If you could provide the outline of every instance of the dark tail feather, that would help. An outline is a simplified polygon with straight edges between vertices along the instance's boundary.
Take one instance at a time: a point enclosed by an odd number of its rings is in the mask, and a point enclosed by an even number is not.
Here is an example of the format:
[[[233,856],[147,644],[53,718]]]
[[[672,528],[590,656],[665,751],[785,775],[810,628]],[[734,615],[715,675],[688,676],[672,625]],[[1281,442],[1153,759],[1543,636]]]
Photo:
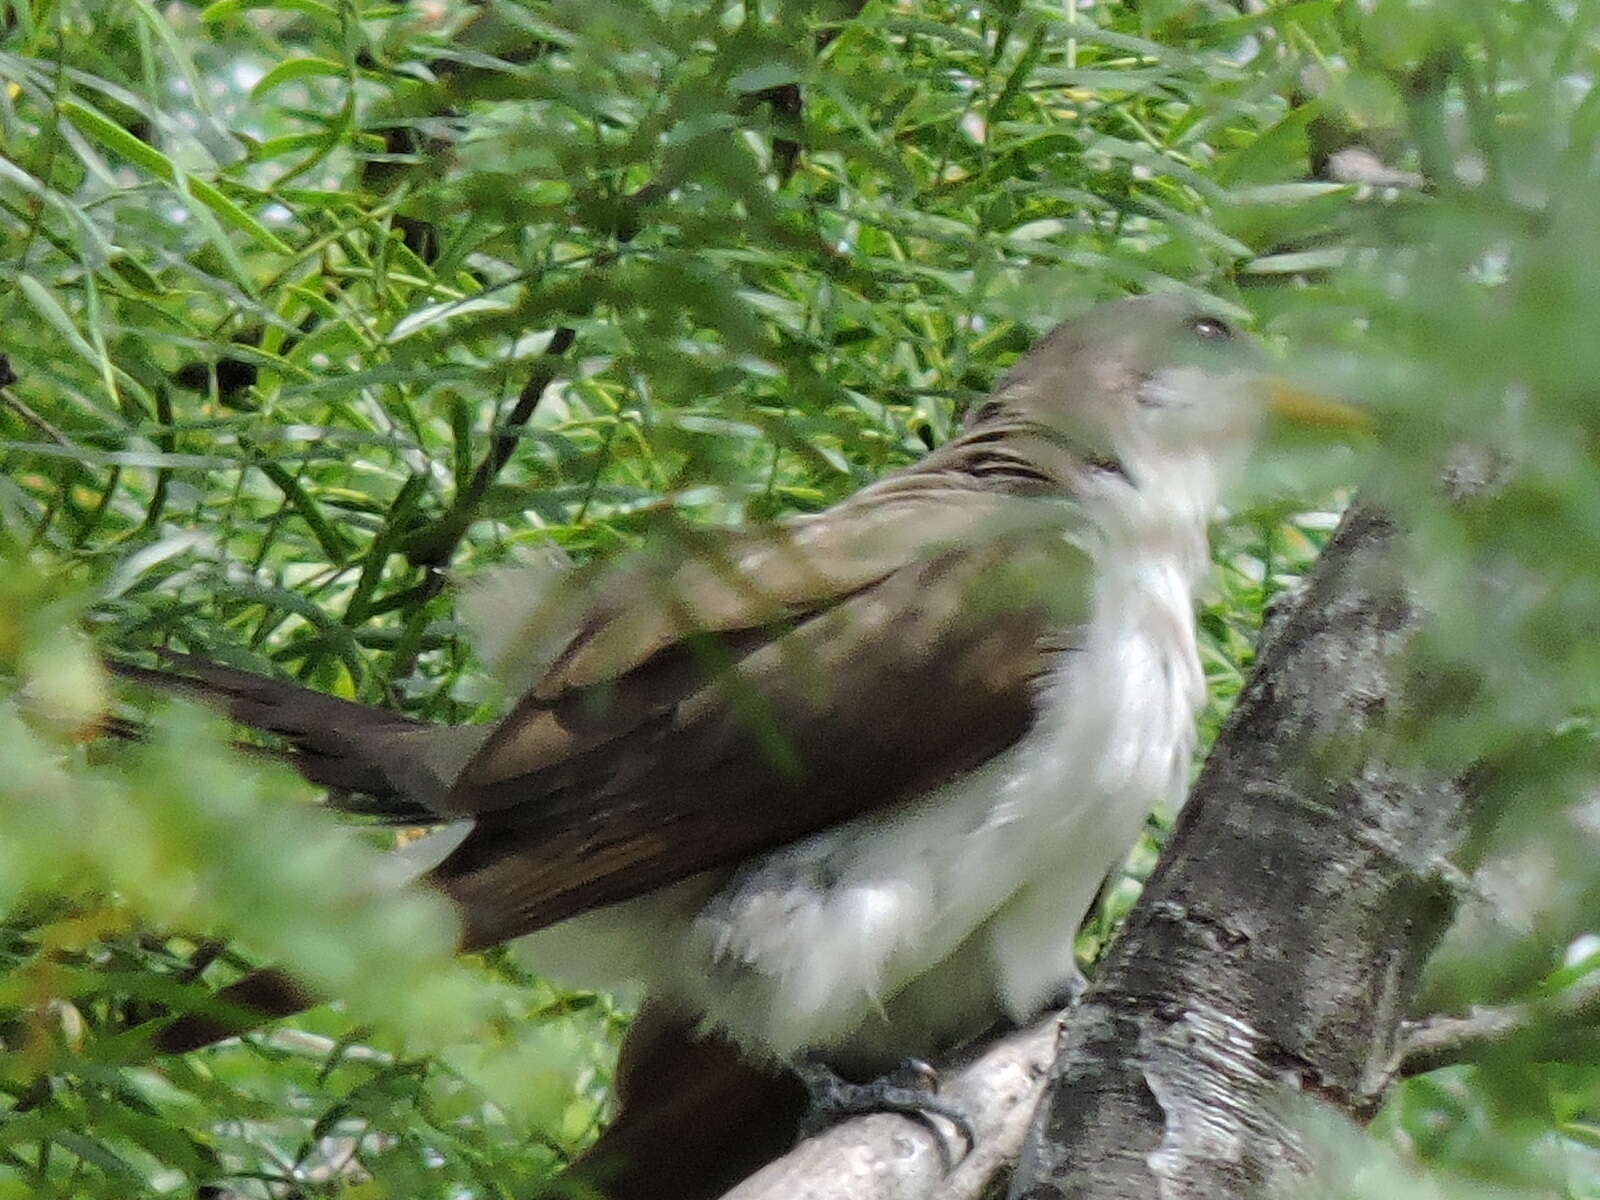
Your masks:
[[[438,815],[400,790],[410,765],[394,757],[394,734],[430,728],[426,724],[394,712],[336,698],[300,685],[259,676],[194,656],[162,651],[162,658],[171,669],[146,667],[110,659],[105,665],[113,675],[162,692],[181,696],[218,708],[233,720],[283,739],[282,747],[240,744],[245,752],[287,763],[311,782],[330,789],[330,802],[343,811],[371,816],[392,824],[436,824]],[[183,1053],[247,1032],[273,1019],[297,1013],[321,1001],[309,988],[279,969],[263,967],[218,991],[205,1012],[185,1014],[158,1034],[154,1044],[159,1053]],[[106,735],[140,741],[149,731],[137,722],[111,716],[101,723]]]
[[[243,746],[248,752],[284,761],[311,782],[330,789],[336,808],[398,824],[433,824],[439,817],[404,792],[386,766],[384,752],[395,734],[429,729],[430,725],[395,712],[338,698],[303,686],[234,669],[197,656],[161,651],[162,658],[172,669],[152,668],[112,659],[104,664],[112,674],[158,691],[183,696],[220,709],[236,722],[277,736],[285,742],[284,747]],[[102,725],[109,735],[134,739],[143,736],[142,726],[120,718],[110,718]]]
[[[158,1053],[169,1054],[187,1052],[248,1031],[267,1021],[302,1011],[320,1002],[319,998],[297,980],[276,968],[264,968],[253,971],[216,994],[207,1013],[187,1013],[158,1034],[154,1043]]]
[[[793,1146],[807,1102],[804,1087],[793,1073],[752,1064],[720,1037],[697,1038],[691,1023],[645,1007],[626,1036],[616,1075],[620,1115],[561,1178],[577,1194],[595,1194],[608,1200],[712,1200]]]

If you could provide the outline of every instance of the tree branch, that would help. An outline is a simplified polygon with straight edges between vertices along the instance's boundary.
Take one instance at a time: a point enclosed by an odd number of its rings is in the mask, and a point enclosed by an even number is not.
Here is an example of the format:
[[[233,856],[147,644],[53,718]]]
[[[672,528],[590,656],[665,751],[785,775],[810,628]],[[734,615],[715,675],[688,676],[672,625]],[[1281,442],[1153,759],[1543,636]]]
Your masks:
[[[488,451],[466,486],[461,489],[448,510],[437,520],[404,541],[401,548],[413,566],[447,567],[457,546],[477,514],[478,505],[514,452],[522,427],[531,419],[546,391],[556,376],[561,359],[576,338],[572,327],[560,326],[555,329],[549,344],[536,362],[513,407],[495,431]]]
[[[1017,1158],[1046,1073],[1059,1043],[1060,1019],[1052,1016],[987,1045],[978,1057],[946,1078],[940,1094],[972,1115],[978,1143],[948,1171],[936,1137],[959,1154],[962,1139],[938,1117],[939,1133],[903,1115],[879,1114],[852,1119],[807,1140],[727,1193],[723,1200],[976,1200],[989,1194]]]
[[[1472,1062],[1513,1050],[1523,1059],[1573,1058],[1575,1049],[1600,1047],[1600,971],[1594,972],[1548,1001],[1490,1007],[1474,1007],[1464,1016],[1439,1015],[1402,1025],[1402,1038],[1388,1072],[1390,1078],[1403,1078],[1467,1062]]]
[[[1445,856],[1460,840],[1471,802],[1463,788],[1387,757],[1383,722],[1401,698],[1401,654],[1419,622],[1390,562],[1395,529],[1381,513],[1360,506],[1347,514],[1295,612],[1261,653],[1259,666],[1208,761],[1176,831],[1103,971],[1070,1025],[1010,1194],[1015,1198],[1194,1198],[1267,1193],[1303,1179],[1312,1162],[1284,1105],[1295,1093],[1310,1094],[1359,1119],[1370,1115],[1381,1099],[1423,964],[1454,906]]]

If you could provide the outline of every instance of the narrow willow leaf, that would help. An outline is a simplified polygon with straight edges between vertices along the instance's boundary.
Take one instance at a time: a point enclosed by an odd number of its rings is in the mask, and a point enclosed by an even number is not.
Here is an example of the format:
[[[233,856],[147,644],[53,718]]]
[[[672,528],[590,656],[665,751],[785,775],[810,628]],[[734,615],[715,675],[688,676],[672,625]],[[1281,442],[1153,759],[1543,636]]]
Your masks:
[[[331,60],[312,57],[296,57],[284,61],[267,72],[250,92],[253,99],[260,99],[282,85],[297,80],[314,77],[344,77],[348,69],[342,64]]]
[[[63,337],[71,348],[104,379],[110,367],[102,355],[82,334],[71,317],[57,299],[52,290],[30,274],[17,275],[18,286],[35,311]]]
[[[96,270],[106,266],[114,257],[114,249],[93,220],[68,198],[49,187],[0,154],[0,179],[4,179],[55,208],[69,219],[82,237],[80,254],[86,266]]]
[[[67,445],[47,442],[41,443],[13,441],[0,441],[0,446],[10,450],[98,465],[126,467],[187,469],[210,471],[226,470],[238,467],[237,461],[217,456],[168,453],[155,450],[101,450],[79,444]]]
[[[1307,271],[1323,271],[1337,268],[1345,263],[1351,254],[1346,247],[1335,246],[1311,250],[1262,256],[1246,263],[1239,269],[1250,274],[1267,275],[1291,274]]]
[[[195,176],[181,175],[173,162],[158,150],[137,138],[101,113],[74,101],[61,101],[60,111],[85,132],[116,153],[199,200],[224,223],[246,234],[263,247],[286,256],[294,253],[289,247],[213,185]]]
[[[182,43],[171,21],[157,12],[150,0],[129,0],[131,10],[140,16],[143,25],[160,44],[172,69],[182,78],[196,108],[205,121],[212,135],[220,139],[230,137],[228,129],[218,118],[211,105],[207,88],[200,74],[195,68],[193,56]]]
[[[55,1133],[52,1140],[58,1145],[86,1162],[105,1170],[108,1174],[130,1180],[139,1180],[143,1177],[135,1167],[113,1151],[101,1140],[72,1130],[60,1130]]]
[[[339,13],[335,7],[317,0],[216,0],[200,12],[200,20],[207,22],[220,22],[250,10],[266,8],[296,12],[323,20],[336,27],[340,21]]]
[[[405,316],[395,323],[386,340],[394,344],[433,326],[476,313],[506,313],[516,310],[516,301],[503,295],[467,297],[429,305]]]

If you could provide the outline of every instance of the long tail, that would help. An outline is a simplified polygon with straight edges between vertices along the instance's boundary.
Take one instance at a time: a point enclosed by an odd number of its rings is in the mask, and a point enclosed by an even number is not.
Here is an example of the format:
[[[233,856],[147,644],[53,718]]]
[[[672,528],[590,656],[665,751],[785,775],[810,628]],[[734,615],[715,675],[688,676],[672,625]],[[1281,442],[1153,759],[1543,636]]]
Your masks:
[[[775,1066],[750,1062],[717,1035],[698,1036],[691,1022],[655,1008],[647,1001],[625,1037],[615,1079],[620,1112],[597,1141],[561,1177],[573,1195],[597,1195],[609,1200],[712,1200],[794,1145],[807,1104],[805,1088],[793,1073]]]
[[[430,725],[395,712],[334,697],[296,684],[255,675],[194,656],[162,651],[165,667],[153,668],[111,659],[105,665],[115,675],[146,687],[209,704],[241,724],[276,736],[281,746],[245,745],[242,749],[286,762],[311,782],[330,789],[330,802],[342,811],[363,814],[391,824],[438,825],[442,819],[428,801],[441,793],[483,735],[479,728]],[[320,1002],[313,991],[280,969],[263,967],[220,990],[206,1011],[183,1015],[156,1037],[155,1046],[162,1053],[186,1052],[248,1031],[267,1021],[298,1012]],[[128,739],[141,738],[146,730],[136,722],[113,716],[102,724],[106,734]],[[416,865],[417,874],[431,863]]]
[[[253,971],[217,992],[207,1011],[186,1013],[157,1034],[153,1044],[159,1054],[185,1053],[249,1031],[268,1021],[303,1011],[320,1003],[322,998],[290,975],[276,968],[262,968]]]
[[[688,1021],[646,1007],[630,1030],[617,1071],[621,1113],[596,1144],[570,1168],[565,1182],[612,1200],[711,1200],[792,1144],[805,1103],[805,1091],[792,1074],[746,1061],[720,1038],[700,1038]],[[481,730],[437,726],[191,656],[164,652],[164,669],[111,661],[110,671],[131,682],[213,705],[238,722],[281,738],[283,747],[246,747],[288,762],[309,780],[330,789],[338,807],[398,823],[433,824],[440,819],[422,798],[454,772],[481,740]],[[156,1036],[154,1046],[162,1054],[195,1050],[311,1007],[321,998],[286,972],[270,967],[255,970],[218,991],[205,1010],[183,1014]],[[112,718],[105,731],[120,737],[142,736],[138,723]]]
[[[449,778],[482,737],[479,729],[428,724],[393,711],[338,698],[300,685],[240,671],[197,656],[161,651],[164,667],[153,668],[113,659],[105,663],[112,674],[155,690],[186,697],[220,709],[236,722],[281,738],[282,748],[248,746],[249,751],[284,760],[309,781],[330,789],[332,803],[339,809],[399,824],[434,824],[440,819],[430,804],[452,782]],[[120,737],[139,736],[138,725],[114,718],[105,730]]]

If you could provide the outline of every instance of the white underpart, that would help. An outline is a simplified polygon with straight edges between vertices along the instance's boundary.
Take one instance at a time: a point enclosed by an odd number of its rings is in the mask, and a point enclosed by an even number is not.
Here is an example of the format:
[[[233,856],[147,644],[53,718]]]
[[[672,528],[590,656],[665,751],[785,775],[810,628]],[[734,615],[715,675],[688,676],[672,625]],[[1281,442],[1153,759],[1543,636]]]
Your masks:
[[[1206,694],[1194,634],[1193,592],[1207,561],[1205,531],[1215,500],[1215,469],[1209,461],[1163,466],[1177,486],[1135,490],[1117,481],[1101,515],[1106,539],[1097,556],[1094,612],[1081,649],[1065,654],[1041,694],[1039,720],[1021,742],[977,770],[910,804],[833,828],[749,862],[737,872],[710,875],[552,927],[520,943],[538,969],[595,984],[597,963],[614,979],[633,977],[659,999],[673,1000],[754,1054],[788,1058],[814,1051],[867,1062],[930,1051],[976,1032],[1000,1015],[1029,1017],[1074,973],[1074,934],[1103,878],[1123,861],[1152,805],[1180,803],[1194,746],[1194,717]]]

